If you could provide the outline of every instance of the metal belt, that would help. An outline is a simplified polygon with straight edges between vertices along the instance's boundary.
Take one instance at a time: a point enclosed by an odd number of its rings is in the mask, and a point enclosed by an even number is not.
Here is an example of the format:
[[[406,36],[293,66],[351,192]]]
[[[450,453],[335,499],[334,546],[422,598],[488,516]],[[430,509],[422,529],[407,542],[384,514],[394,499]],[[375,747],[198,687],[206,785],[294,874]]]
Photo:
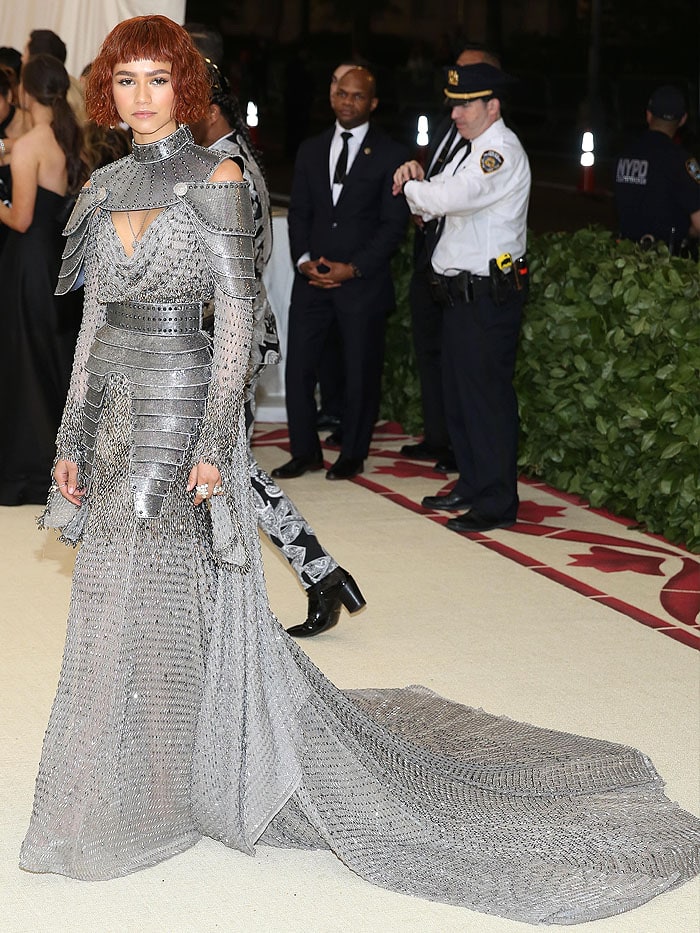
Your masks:
[[[162,336],[191,334],[199,331],[201,327],[202,302],[182,303],[114,302],[106,305],[106,321],[110,325],[121,329]]]

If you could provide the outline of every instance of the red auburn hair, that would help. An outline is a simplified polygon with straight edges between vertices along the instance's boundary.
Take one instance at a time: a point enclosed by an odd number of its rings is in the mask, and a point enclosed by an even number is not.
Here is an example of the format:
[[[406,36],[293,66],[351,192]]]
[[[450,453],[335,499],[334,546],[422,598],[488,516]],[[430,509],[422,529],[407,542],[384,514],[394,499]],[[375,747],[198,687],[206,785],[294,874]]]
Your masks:
[[[206,116],[210,98],[211,87],[203,57],[194,45],[188,31],[168,18],[160,15],[138,16],[121,22],[106,37],[89,73],[86,89],[86,108],[89,118],[101,126],[114,126],[121,121],[114,103],[112,91],[112,77],[115,64],[146,60],[168,62],[171,66],[171,77],[175,99],[173,118],[179,123],[193,123]]]

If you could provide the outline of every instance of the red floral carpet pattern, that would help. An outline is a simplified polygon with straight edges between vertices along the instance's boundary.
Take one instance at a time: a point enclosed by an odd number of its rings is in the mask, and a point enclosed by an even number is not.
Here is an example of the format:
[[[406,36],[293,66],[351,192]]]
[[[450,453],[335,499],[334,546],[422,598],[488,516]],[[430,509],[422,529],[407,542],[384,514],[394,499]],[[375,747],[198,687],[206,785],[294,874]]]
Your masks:
[[[700,650],[700,559],[682,548],[635,528],[630,521],[589,506],[583,499],[555,490],[538,481],[521,476],[519,484],[520,506],[518,521],[512,528],[462,536],[589,598],[595,600],[693,649]],[[420,504],[423,496],[447,492],[453,485],[457,475],[436,474],[431,463],[409,460],[399,454],[400,447],[415,440],[403,433],[399,425],[387,422],[377,426],[364,473],[351,481],[437,523],[444,524],[451,514],[424,509]],[[289,449],[286,425],[256,425],[254,445],[279,447],[282,463]],[[324,455],[328,467],[338,458],[335,449],[325,448]]]

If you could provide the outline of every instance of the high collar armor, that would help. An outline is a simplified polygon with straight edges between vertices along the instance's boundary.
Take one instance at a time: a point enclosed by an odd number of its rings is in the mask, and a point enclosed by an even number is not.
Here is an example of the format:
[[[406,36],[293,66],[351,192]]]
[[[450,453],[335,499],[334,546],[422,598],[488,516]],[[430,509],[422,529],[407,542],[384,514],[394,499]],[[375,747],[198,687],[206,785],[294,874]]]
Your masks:
[[[173,189],[180,182],[205,182],[226,155],[222,153],[196,146],[188,126],[182,125],[170,136],[152,143],[133,145],[133,153],[93,173],[90,185],[103,187],[108,191],[104,207],[111,211],[144,210],[177,204],[178,198]]]

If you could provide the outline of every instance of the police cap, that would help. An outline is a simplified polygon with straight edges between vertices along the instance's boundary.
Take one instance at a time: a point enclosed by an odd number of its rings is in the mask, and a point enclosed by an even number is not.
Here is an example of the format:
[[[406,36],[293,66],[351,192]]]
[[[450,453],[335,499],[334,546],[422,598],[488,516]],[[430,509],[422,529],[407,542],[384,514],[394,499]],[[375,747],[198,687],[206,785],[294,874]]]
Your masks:
[[[485,63],[479,63],[471,65],[451,66],[445,69],[445,82],[444,93],[448,101],[463,102],[495,96],[500,96],[500,92],[515,82],[514,78],[492,65]]]
[[[687,108],[684,96],[679,88],[669,85],[657,87],[652,93],[648,103],[648,110],[655,116],[660,119],[671,122],[681,119],[687,113]]]

